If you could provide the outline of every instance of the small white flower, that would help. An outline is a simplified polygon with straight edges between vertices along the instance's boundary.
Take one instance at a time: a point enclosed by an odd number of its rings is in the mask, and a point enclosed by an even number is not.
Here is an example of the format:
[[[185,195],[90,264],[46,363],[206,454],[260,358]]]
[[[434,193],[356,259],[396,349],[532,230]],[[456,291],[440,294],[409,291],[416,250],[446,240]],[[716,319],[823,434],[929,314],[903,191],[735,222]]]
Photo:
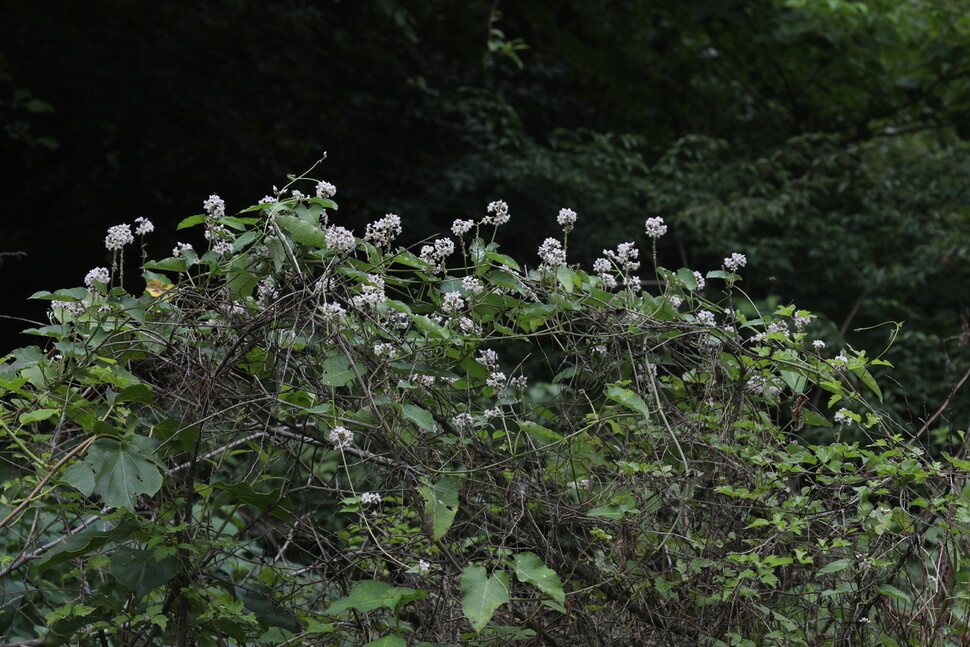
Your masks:
[[[460,293],[456,291],[445,293],[442,305],[442,311],[446,314],[454,314],[464,309],[465,307],[465,302]]]
[[[488,409],[482,412],[483,417],[487,420],[492,418],[501,417],[502,413],[500,408],[496,407],[497,408]]]
[[[852,419],[847,415],[845,410],[841,410],[836,412],[834,416],[834,422],[838,424],[848,424],[852,422]]]
[[[353,432],[342,426],[338,426],[331,429],[328,438],[334,445],[335,449],[342,450],[352,445],[353,441]]]
[[[576,212],[571,209],[564,208],[559,211],[557,218],[558,223],[563,229],[564,233],[570,232],[574,227],[577,217]]]
[[[473,220],[464,220],[456,219],[453,223],[451,229],[454,235],[459,237],[471,230],[475,224]]]
[[[274,284],[269,280],[263,280],[258,284],[257,293],[257,300],[261,305],[265,306],[277,298],[278,292]]]
[[[464,317],[459,318],[458,323],[459,327],[463,333],[468,334],[477,334],[479,331],[478,327],[474,320],[466,316],[462,316]]]
[[[546,238],[539,248],[538,253],[544,267],[554,267],[566,265],[566,252],[562,249],[562,245],[559,240],[552,238]]]
[[[823,349],[826,345],[824,341],[819,339],[817,339],[812,342],[813,347],[817,351]]]
[[[182,256],[188,258],[186,252],[190,251],[194,252],[192,245],[188,243],[177,242],[175,246],[172,251],[172,256],[177,257]],[[195,258],[192,262],[197,263],[199,259]]]
[[[107,285],[110,281],[110,274],[108,269],[103,267],[96,267],[87,273],[84,280],[86,287],[91,288],[95,287],[95,282]]]
[[[121,224],[109,227],[105,242],[105,246],[108,251],[119,251],[126,245],[134,242],[134,237],[128,224]]]
[[[592,348],[592,351],[597,354],[602,355],[606,355],[607,353],[607,347],[604,345],[597,345]]]
[[[210,218],[217,219],[225,216],[225,202],[216,194],[212,194],[204,201],[203,205],[204,209]]]
[[[452,418],[451,422],[454,427],[459,430],[469,429],[474,425],[474,419],[469,413],[460,413]]]
[[[487,205],[487,211],[489,214],[482,219],[482,224],[493,224],[497,226],[507,223],[510,220],[508,204],[503,201],[493,201]]]
[[[659,217],[653,217],[647,219],[645,222],[646,236],[653,238],[658,238],[664,235],[667,231],[667,227],[664,223],[663,218]]]
[[[849,362],[848,357],[841,353],[835,357],[833,361],[838,366],[844,366]]]
[[[696,316],[698,321],[703,324],[707,326],[714,326],[715,322],[714,313],[710,311],[706,310],[700,310]]]
[[[341,304],[330,302],[317,307],[321,311],[323,319],[327,321],[333,321],[346,315],[346,310]]]
[[[523,376],[519,376],[509,380],[509,384],[513,387],[523,389],[527,388],[528,382],[527,377]]]
[[[486,381],[486,385],[497,389],[502,388],[506,385],[507,380],[506,376],[503,372],[497,371],[493,371],[490,375]]]
[[[424,574],[428,574],[431,569],[431,563],[421,558],[418,563],[416,569],[419,573]]]
[[[498,364],[498,356],[495,350],[489,349],[482,349],[476,359],[479,363],[490,370],[497,368]]]
[[[143,217],[137,217],[135,220],[136,225],[135,234],[143,236],[154,231],[154,227],[153,223],[149,220]]]
[[[414,382],[426,388],[430,388],[434,384],[435,380],[435,376],[422,374],[415,374],[410,377]]]
[[[337,226],[329,226],[325,232],[325,237],[327,246],[336,250],[342,253],[352,250],[356,245],[356,241],[351,231],[343,227]]]
[[[462,287],[471,294],[478,294],[482,292],[484,288],[481,282],[477,277],[471,276],[465,276],[462,280]]]
[[[374,346],[374,354],[378,357],[386,357],[393,360],[397,355],[396,347],[390,343],[379,343]]]
[[[353,302],[355,306],[362,307],[367,306],[376,307],[386,302],[386,296],[384,290],[385,281],[380,275],[370,274],[366,276],[370,284],[362,284],[361,289],[361,294],[353,297]]]
[[[603,250],[604,256],[615,264],[623,273],[636,272],[640,267],[640,262],[636,260],[639,255],[639,251],[632,242],[625,242],[618,245],[616,251],[608,250]],[[594,263],[594,270],[597,264]],[[605,266],[600,264],[601,268]]]
[[[365,239],[379,245],[388,245],[394,238],[402,233],[401,218],[394,214],[386,214],[383,218],[367,225]]]
[[[698,271],[694,271],[693,274],[695,278],[696,286],[696,290],[703,290],[706,284],[705,278]]]
[[[258,201],[258,205],[264,205],[273,204],[277,202],[276,198],[272,196],[265,196]]]
[[[679,308],[682,303],[682,299],[679,296],[673,295],[668,298],[669,304],[675,309]]]
[[[449,256],[454,252],[455,248],[454,242],[449,238],[442,238],[434,241],[435,256],[440,259],[443,260]]]
[[[325,181],[321,181],[316,184],[315,190],[317,198],[324,199],[330,199],[336,194],[336,187],[330,183]]]
[[[811,322],[812,318],[811,316],[796,316],[794,319],[795,326],[797,331],[802,331],[806,325],[807,325]]]
[[[381,502],[381,496],[379,493],[371,492],[366,492],[361,494],[361,504],[365,505],[376,504]]]
[[[724,258],[723,263],[726,269],[731,272],[735,272],[740,268],[746,266],[747,260],[745,255],[735,252],[729,257]]]
[[[598,274],[605,274],[611,272],[612,268],[612,265],[608,259],[600,257],[596,259],[593,264],[593,270]]]

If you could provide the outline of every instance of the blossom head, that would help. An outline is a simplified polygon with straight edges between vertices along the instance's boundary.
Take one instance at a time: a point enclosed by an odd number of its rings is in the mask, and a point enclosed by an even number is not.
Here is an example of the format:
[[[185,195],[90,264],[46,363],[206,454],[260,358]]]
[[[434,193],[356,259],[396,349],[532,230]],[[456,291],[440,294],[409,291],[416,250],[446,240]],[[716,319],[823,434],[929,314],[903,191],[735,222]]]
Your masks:
[[[154,226],[151,221],[143,217],[138,217],[135,219],[136,227],[134,233],[140,236],[143,236],[154,231]]]
[[[735,252],[729,257],[724,258],[723,263],[726,269],[731,272],[735,272],[746,265],[747,262],[746,255]]]
[[[558,224],[563,228],[564,234],[569,232],[573,229],[578,216],[575,211],[567,208],[563,208],[559,212],[557,219]]]
[[[225,203],[223,199],[216,194],[212,194],[204,201],[203,205],[204,209],[210,218],[217,219],[225,216]]]
[[[317,182],[316,189],[316,197],[322,199],[330,199],[336,194],[336,187],[332,184],[325,181]]]
[[[110,281],[110,274],[107,268],[101,267],[96,267],[87,273],[84,280],[85,286],[90,289],[94,289],[96,283],[107,285]]]
[[[128,224],[122,224],[109,227],[105,242],[105,246],[107,250],[112,252],[119,251],[126,245],[134,242],[134,237]]]
[[[501,225],[506,223],[510,220],[509,208],[506,202],[500,200],[491,202],[487,206],[488,215],[483,218],[482,223],[487,224]]]
[[[646,219],[645,224],[646,236],[653,238],[658,238],[664,235],[667,231],[667,227],[664,223],[663,218],[659,217],[654,217]]]

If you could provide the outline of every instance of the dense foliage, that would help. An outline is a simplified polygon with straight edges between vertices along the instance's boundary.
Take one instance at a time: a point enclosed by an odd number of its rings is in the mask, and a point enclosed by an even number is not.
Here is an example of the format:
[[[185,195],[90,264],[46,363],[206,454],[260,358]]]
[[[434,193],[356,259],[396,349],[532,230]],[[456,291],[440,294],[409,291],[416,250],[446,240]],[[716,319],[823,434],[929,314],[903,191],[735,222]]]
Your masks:
[[[963,490],[964,446],[934,461],[882,407],[883,392],[872,372],[886,363],[851,348],[825,348],[815,315],[790,305],[762,311],[740,288],[747,257],[728,247],[718,267],[666,269],[657,264],[657,249],[681,224],[649,217],[638,236],[649,248],[621,242],[586,269],[566,256],[586,221],[568,208],[531,215],[562,234],[543,240],[537,261],[526,264],[502,253],[496,239],[521,216],[499,200],[410,251],[394,242],[407,222],[390,213],[353,233],[339,224],[332,185],[319,181],[311,198],[294,183],[234,216],[216,195],[178,227],[203,229],[208,249],[179,244],[168,259],[142,262],[144,281],[124,283],[125,250],[153,232],[149,220],[111,227],[105,240],[113,266],[89,271],[84,286],[35,295],[50,304],[51,324],[32,331],[50,342],[12,351],[1,364],[3,455],[9,467],[3,493],[0,632],[13,644],[210,645],[673,645],[963,645],[968,604],[965,545],[970,504]],[[812,440],[823,429],[830,442]]]

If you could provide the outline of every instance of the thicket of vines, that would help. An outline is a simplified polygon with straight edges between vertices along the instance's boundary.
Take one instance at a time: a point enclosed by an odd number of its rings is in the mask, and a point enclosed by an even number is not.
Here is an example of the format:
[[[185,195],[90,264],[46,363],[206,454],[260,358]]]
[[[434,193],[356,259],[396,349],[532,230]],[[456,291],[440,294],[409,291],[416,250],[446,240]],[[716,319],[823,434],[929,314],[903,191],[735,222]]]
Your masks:
[[[416,251],[394,246],[403,222],[391,213],[356,235],[340,226],[333,188],[302,179],[233,216],[215,195],[179,228],[203,227],[208,250],[179,244],[171,257],[142,263],[144,282],[123,286],[125,251],[136,243],[129,224],[113,227],[106,241],[115,263],[89,272],[85,286],[34,295],[51,302],[51,324],[33,331],[46,342],[9,353],[0,368],[4,470],[0,572],[0,635],[11,645],[321,645],[967,645],[966,452],[929,458],[914,435],[879,411],[880,389],[868,369],[881,361],[849,349],[828,349],[812,336],[812,314],[792,305],[761,313],[743,296],[743,254],[727,249],[722,268],[667,270],[657,265],[653,245],[667,228],[657,217],[645,222],[645,250],[624,242],[587,269],[568,264],[568,238],[583,220],[567,208],[547,216],[560,230],[528,264],[501,254],[497,241],[510,209],[498,200]],[[151,235],[150,222],[135,222],[138,236]]]

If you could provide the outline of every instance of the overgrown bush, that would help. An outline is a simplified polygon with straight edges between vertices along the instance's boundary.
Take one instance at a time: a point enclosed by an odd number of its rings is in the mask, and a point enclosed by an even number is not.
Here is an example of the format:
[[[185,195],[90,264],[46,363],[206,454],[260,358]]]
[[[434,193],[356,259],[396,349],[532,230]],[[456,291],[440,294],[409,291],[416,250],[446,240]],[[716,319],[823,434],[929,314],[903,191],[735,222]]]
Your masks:
[[[145,282],[130,291],[122,285],[124,251],[153,228],[147,220],[111,228],[106,241],[114,263],[91,271],[81,287],[34,295],[50,301],[51,325],[32,331],[50,342],[10,352],[2,364],[4,492],[1,631],[12,644],[216,645],[869,645],[966,644],[965,538],[969,509],[963,491],[964,453],[933,463],[905,430],[880,411],[881,390],[868,369],[879,362],[849,348],[831,352],[811,336],[813,315],[791,305],[759,313],[739,289],[745,256],[730,249],[719,269],[670,271],[656,265],[655,243],[668,229],[659,217],[646,221],[647,254],[629,242],[604,252],[590,272],[567,262],[569,236],[583,221],[567,208],[555,216],[563,234],[546,240],[530,270],[501,252],[495,238],[511,215],[501,200],[454,224],[451,233],[410,252],[393,244],[405,223],[391,213],[356,236],[336,223],[333,186],[319,181],[314,198],[292,189],[303,178],[232,217],[216,195],[178,228],[203,227],[209,248],[201,254],[182,243],[164,260],[142,263]],[[811,428],[830,427],[837,442],[812,445]]]

